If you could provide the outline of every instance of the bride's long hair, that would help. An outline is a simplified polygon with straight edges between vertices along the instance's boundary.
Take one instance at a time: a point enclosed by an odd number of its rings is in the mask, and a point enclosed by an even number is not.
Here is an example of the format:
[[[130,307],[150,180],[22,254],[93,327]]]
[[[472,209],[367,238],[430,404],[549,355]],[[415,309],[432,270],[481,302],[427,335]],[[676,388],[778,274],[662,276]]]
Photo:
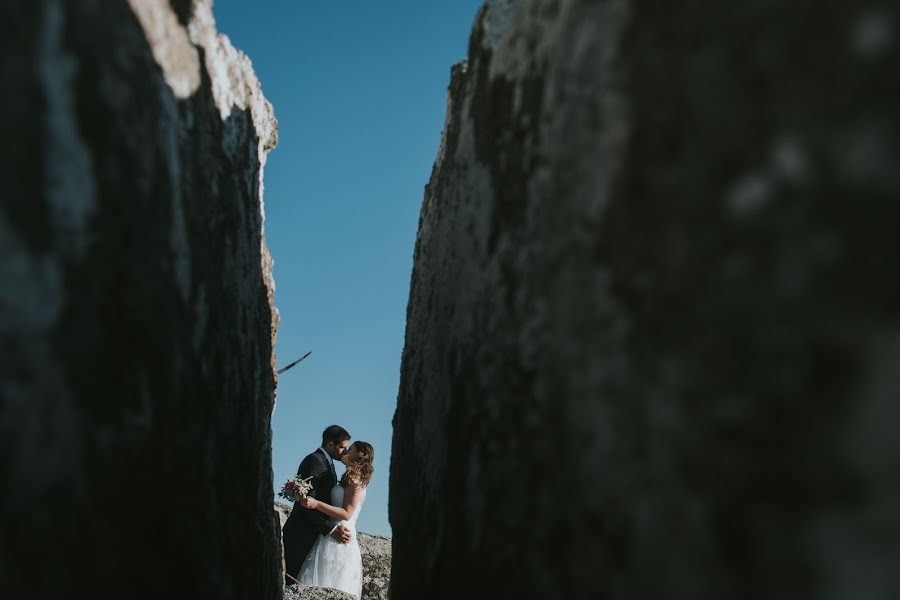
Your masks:
[[[346,487],[350,483],[364,487],[368,484],[374,471],[373,467],[374,455],[374,449],[371,444],[363,441],[357,441],[352,444],[357,448],[358,455],[355,461],[346,465],[346,470],[341,479],[340,483],[342,487]]]

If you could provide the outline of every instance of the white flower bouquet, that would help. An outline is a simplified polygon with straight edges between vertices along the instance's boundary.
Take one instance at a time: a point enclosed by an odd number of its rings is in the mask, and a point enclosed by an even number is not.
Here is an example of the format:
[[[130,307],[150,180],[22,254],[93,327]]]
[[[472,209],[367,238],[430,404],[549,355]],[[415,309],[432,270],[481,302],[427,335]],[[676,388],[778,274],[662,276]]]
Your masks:
[[[306,497],[313,487],[309,481],[312,479],[312,476],[305,479],[297,477],[286,482],[278,494],[281,497],[291,502],[295,502],[302,498]]]

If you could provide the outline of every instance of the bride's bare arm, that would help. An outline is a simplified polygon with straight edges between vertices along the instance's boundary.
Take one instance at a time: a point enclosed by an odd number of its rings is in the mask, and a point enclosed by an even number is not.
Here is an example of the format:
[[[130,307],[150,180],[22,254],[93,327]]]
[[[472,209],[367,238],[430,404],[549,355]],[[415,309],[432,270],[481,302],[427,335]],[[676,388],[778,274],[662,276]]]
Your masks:
[[[344,490],[344,498],[343,507],[336,507],[326,503],[308,497],[305,501],[300,501],[304,507],[317,510],[332,518],[340,520],[350,520],[358,507],[359,489],[357,486],[349,485]]]

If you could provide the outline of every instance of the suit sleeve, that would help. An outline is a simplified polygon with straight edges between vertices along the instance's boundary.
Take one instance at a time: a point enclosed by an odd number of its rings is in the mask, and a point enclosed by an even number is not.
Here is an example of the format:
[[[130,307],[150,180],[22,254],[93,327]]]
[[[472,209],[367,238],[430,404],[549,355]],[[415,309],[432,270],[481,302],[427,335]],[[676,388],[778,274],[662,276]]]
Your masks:
[[[313,489],[311,493],[313,497],[326,503],[330,501],[330,489],[325,489],[330,478],[330,471],[324,458],[317,453],[313,453],[305,458],[301,463],[298,470],[298,476],[304,479],[312,476],[311,482]],[[330,518],[320,511],[307,509],[295,503],[292,511],[298,511],[302,517],[324,536],[330,534],[337,525],[338,521]]]

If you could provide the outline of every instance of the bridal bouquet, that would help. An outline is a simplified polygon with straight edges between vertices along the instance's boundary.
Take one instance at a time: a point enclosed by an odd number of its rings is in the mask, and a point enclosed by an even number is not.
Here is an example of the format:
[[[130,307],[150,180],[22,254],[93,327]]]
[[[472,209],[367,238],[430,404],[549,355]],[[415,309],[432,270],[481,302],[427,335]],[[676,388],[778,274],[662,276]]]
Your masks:
[[[295,502],[302,498],[307,496],[312,487],[309,481],[312,477],[304,479],[296,478],[286,481],[278,495],[283,498],[292,502]]]

